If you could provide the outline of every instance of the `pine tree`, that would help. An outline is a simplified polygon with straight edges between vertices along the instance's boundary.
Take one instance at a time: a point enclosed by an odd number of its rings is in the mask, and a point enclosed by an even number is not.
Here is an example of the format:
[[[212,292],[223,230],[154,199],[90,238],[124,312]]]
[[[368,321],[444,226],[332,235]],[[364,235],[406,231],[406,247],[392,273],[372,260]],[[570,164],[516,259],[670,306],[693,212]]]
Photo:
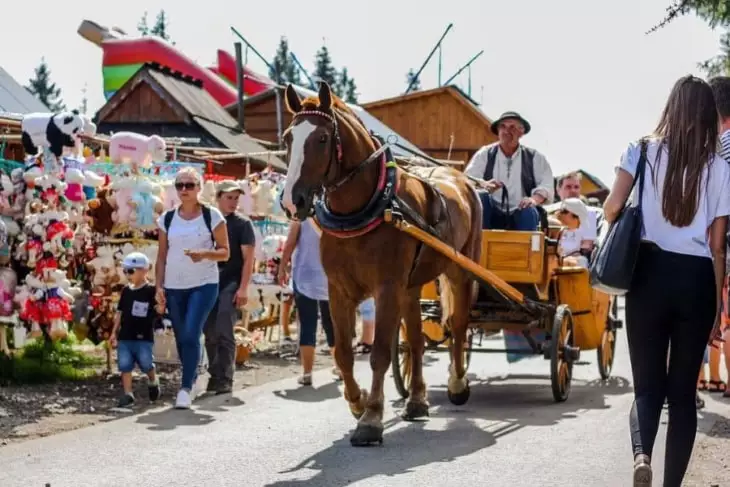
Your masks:
[[[316,53],[314,74],[319,80],[327,82],[333,90],[337,83],[337,72],[334,66],[329,52],[325,44]]]
[[[726,31],[722,36],[720,40],[720,54],[697,65],[706,75],[709,78],[717,76],[726,76],[730,75],[730,31]]]
[[[29,83],[26,89],[40,100],[50,110],[54,112],[63,111],[66,107],[61,98],[61,89],[54,83],[50,81],[50,70],[44,58],[41,58],[41,62],[35,70],[34,78],[29,79]]]
[[[138,32],[143,36],[145,36],[149,35],[150,31],[150,30],[147,19],[148,14],[146,10],[138,23],[137,28]]]
[[[286,37],[282,36],[275,56],[271,64],[269,71],[269,78],[275,81],[279,84],[291,83],[297,85],[301,84],[300,72],[298,66],[293,62]]]
[[[333,91],[342,99],[346,102],[356,104],[357,102],[357,88],[354,79],[349,76],[348,70],[345,66],[337,76],[337,81],[333,87]]]
[[[164,10],[160,10],[157,15],[155,23],[148,33],[155,35],[161,38],[169,41],[170,37],[168,33],[169,21]]]
[[[82,97],[79,109],[80,113],[85,114],[87,114],[88,110],[88,98],[87,96],[88,86],[89,85],[85,84],[83,89],[82,90]]]
[[[407,74],[406,77],[406,87],[411,86],[411,82],[412,82],[416,75],[416,72],[412,69],[410,69]],[[420,78],[418,78],[411,88],[410,92],[414,91],[417,91],[421,89]]]

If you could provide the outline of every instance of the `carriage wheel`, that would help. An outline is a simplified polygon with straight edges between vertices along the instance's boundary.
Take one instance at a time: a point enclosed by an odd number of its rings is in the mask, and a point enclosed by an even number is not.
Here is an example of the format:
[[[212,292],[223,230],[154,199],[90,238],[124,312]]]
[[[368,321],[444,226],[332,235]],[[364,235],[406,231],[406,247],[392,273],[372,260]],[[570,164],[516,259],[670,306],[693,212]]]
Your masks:
[[[556,402],[564,402],[568,397],[570,392],[571,386],[573,367],[573,362],[577,360],[578,352],[573,346],[574,341],[572,313],[567,305],[560,305],[556,311],[552,330],[550,346],[550,360],[551,382],[553,397]]]
[[[391,354],[391,364],[394,381],[397,390],[401,397],[405,399],[409,398],[409,392],[412,376],[412,363],[411,348],[406,338],[406,325],[402,321],[395,335],[392,343]]]
[[[603,380],[607,380],[611,374],[615,356],[616,338],[617,331],[613,324],[613,320],[617,318],[617,298],[615,298],[607,319],[606,327],[603,332],[601,338],[601,342],[597,350],[597,361],[600,375]]]

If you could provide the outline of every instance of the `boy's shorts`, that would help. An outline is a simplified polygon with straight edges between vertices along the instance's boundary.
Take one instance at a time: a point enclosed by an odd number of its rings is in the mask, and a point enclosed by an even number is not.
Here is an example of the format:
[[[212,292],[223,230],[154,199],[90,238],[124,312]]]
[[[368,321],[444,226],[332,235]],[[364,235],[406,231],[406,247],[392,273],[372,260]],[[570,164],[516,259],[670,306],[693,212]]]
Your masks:
[[[129,373],[133,371],[135,364],[139,366],[140,370],[144,373],[147,373],[154,368],[153,346],[153,342],[138,340],[123,340],[118,342],[117,355],[118,366],[121,373]]]
[[[371,297],[361,303],[359,307],[359,311],[363,320],[368,321],[375,321],[375,307],[374,298]]]

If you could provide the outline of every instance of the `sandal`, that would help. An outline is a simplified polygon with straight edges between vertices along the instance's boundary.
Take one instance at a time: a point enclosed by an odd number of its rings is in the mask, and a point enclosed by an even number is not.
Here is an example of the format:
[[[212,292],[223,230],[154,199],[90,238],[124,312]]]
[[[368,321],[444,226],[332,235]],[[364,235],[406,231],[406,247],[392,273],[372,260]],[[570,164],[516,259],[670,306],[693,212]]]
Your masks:
[[[707,382],[707,381],[703,379],[698,381],[697,390],[700,391],[705,391],[708,389]]]
[[[709,383],[708,391],[711,393],[722,393],[726,392],[727,388],[727,385],[724,381],[720,380],[710,380]]]
[[[725,398],[730,398],[730,389],[726,389],[722,397]]]
[[[363,342],[358,342],[356,345],[355,350],[356,348],[356,353],[359,354],[363,355],[371,353],[372,349],[372,345],[371,344],[367,344]]]
[[[303,386],[312,386],[312,379],[311,374],[304,374],[298,379],[297,383]]]
[[[705,406],[705,401],[698,395],[700,394],[696,394],[696,400],[695,398],[696,408],[698,410],[703,409]]]
[[[335,378],[335,382],[336,380],[338,382],[343,380],[342,375],[340,371],[337,367],[333,367],[332,371],[331,371]]]

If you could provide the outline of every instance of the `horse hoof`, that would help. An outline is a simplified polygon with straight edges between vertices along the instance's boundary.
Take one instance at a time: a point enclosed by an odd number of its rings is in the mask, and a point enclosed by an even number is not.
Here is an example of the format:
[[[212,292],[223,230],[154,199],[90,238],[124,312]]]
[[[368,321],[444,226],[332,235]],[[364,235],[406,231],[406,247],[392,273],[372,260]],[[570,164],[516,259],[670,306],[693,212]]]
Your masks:
[[[448,398],[451,403],[457,406],[461,406],[465,404],[468,400],[470,396],[470,389],[467,383],[466,388],[462,392],[458,393],[452,393],[451,391],[447,391]]]
[[[358,424],[350,439],[351,445],[356,447],[367,446],[371,446],[375,444],[382,445],[383,441],[383,427],[369,424]]]
[[[426,403],[408,402],[404,411],[401,416],[403,420],[410,421],[430,416],[429,409],[429,405]]]

